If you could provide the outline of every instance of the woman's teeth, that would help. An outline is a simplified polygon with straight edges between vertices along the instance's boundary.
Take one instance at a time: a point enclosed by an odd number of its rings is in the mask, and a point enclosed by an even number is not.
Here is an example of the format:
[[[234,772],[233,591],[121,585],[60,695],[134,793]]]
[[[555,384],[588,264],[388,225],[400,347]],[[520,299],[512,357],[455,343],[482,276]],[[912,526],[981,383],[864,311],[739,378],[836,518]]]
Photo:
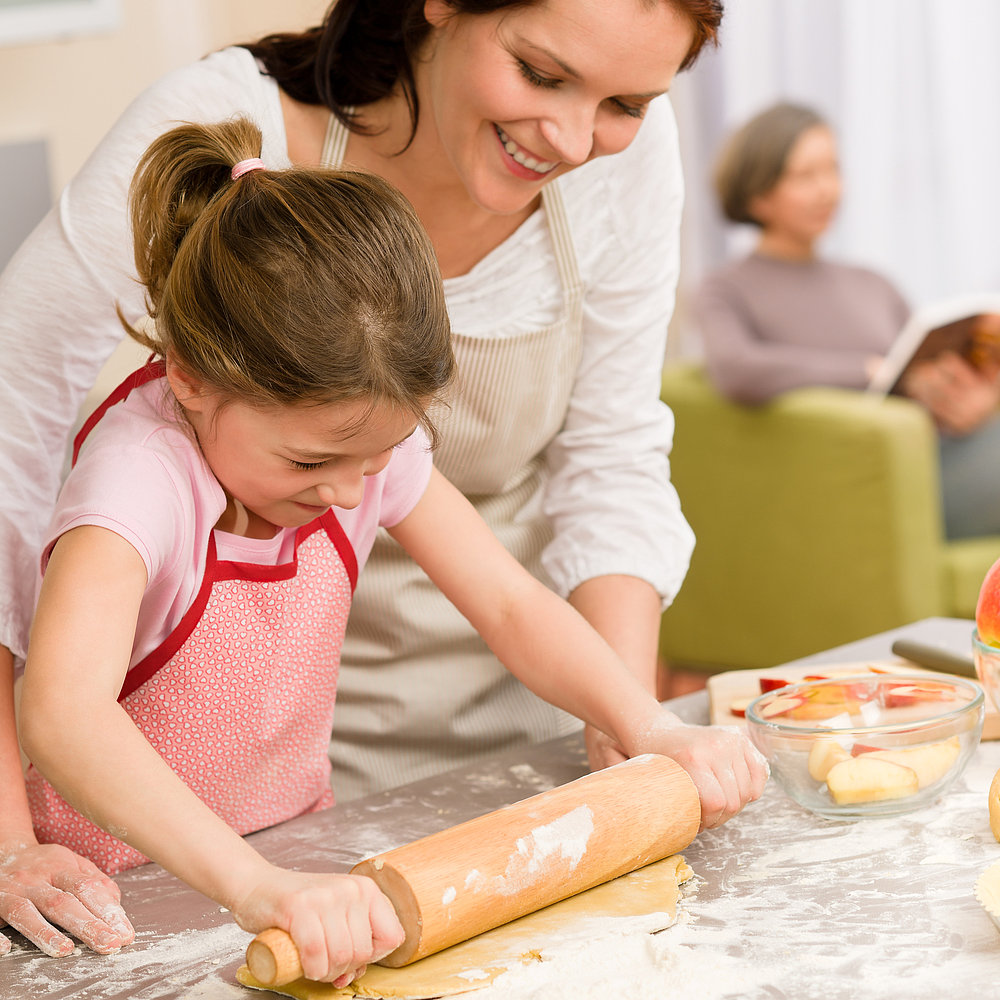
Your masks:
[[[539,174],[545,174],[551,171],[557,164],[556,162],[540,161],[523,153],[520,149],[503,131],[500,127],[495,125],[496,132],[508,154],[519,164]]]

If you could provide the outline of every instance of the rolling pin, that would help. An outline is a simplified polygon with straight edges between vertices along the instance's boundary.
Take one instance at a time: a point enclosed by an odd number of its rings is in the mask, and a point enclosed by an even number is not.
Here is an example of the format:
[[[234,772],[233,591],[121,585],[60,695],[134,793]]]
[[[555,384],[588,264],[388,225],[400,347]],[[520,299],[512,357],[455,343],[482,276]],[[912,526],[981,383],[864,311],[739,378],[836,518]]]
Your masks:
[[[575,894],[669,856],[690,844],[700,828],[700,803],[693,781],[673,759],[645,754],[362,861],[350,873],[371,877],[392,903],[406,935],[403,944],[378,964],[398,968]],[[298,954],[290,935],[273,927],[256,936],[247,948],[247,968],[265,986],[282,986],[303,975]]]

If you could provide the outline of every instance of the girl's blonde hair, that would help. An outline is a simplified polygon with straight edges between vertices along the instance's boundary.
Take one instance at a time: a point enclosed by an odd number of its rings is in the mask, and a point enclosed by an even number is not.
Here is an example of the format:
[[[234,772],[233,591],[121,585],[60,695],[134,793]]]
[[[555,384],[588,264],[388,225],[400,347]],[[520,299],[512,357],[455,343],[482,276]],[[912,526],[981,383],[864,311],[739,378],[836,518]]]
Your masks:
[[[784,101],[757,114],[731,135],[723,147],[716,164],[714,176],[716,191],[723,214],[731,222],[761,225],[752,213],[751,205],[756,197],[768,194],[776,185],[784,172],[790,151],[802,133],[813,127],[826,125],[825,120],[813,109]]]
[[[146,289],[149,314],[155,321],[155,333],[126,327],[132,337],[223,395],[254,405],[320,404],[362,400],[412,413],[436,437],[425,411],[454,377],[455,366],[440,274],[433,247],[409,203],[387,182],[364,172],[320,169],[253,170],[233,180],[230,173],[238,162],[261,155],[261,130],[245,119],[212,125],[182,124],[156,139],[140,161],[129,195],[137,272]]]

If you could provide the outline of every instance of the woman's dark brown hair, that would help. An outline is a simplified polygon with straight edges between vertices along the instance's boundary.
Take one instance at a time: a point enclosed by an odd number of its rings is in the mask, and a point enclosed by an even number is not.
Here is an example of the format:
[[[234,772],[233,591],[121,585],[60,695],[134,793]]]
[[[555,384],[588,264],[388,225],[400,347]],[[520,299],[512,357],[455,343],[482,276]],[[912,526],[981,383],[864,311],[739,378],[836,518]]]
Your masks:
[[[261,154],[261,132],[251,122],[240,119],[214,125],[184,124],[157,138],[141,159],[129,196],[138,275],[146,287],[150,315],[155,321],[155,333],[128,328],[134,338],[224,395],[254,405],[317,404],[361,400],[411,413],[435,436],[426,416],[427,404],[439,397],[455,373],[449,324],[438,266],[430,241],[406,199],[381,178],[359,171],[307,169],[254,170],[232,180],[233,165]]]
[[[347,127],[359,130],[352,110],[388,97],[398,84],[409,106],[412,124],[411,137],[415,134],[419,113],[412,66],[431,29],[424,16],[424,0],[335,0],[321,25],[296,34],[274,34],[245,46],[260,60],[266,71],[290,97],[303,103],[326,105]],[[723,0],[651,0],[667,3],[690,21],[694,38],[680,69],[690,68],[706,43],[716,44],[723,11]],[[480,15],[494,13],[502,9],[531,6],[534,0],[447,0],[456,14]]]

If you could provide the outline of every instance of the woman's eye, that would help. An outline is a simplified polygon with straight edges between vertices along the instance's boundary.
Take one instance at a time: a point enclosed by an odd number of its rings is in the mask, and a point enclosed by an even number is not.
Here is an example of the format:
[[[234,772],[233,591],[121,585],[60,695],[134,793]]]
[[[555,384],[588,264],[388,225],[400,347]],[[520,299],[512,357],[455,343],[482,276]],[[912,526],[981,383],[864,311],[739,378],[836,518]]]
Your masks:
[[[312,470],[320,467],[325,464],[324,462],[306,463],[290,459],[289,460],[290,463],[294,468],[302,470]]]
[[[611,102],[619,113],[634,118],[641,119],[645,116],[646,105],[637,106],[629,104],[618,99],[612,99]]]
[[[541,75],[527,63],[518,58],[517,65],[519,70],[523,77],[530,83],[535,86],[547,88],[554,88],[558,87],[561,81],[558,79]]]

